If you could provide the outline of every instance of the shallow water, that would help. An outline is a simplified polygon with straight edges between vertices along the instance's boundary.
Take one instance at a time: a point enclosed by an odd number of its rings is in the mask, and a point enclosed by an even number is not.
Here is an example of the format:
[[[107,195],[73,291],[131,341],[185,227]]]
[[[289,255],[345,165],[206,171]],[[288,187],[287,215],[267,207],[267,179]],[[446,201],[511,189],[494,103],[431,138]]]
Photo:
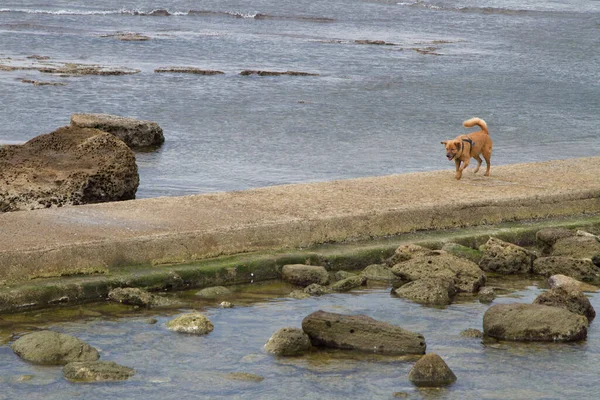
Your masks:
[[[109,113],[157,121],[165,130],[166,144],[156,152],[137,154],[141,178],[138,198],[242,189],[280,184],[453,168],[445,159],[440,141],[466,132],[460,123],[473,115],[487,120],[494,143],[493,165],[599,155],[600,55],[597,48],[600,31],[600,3],[596,1],[469,0],[447,1],[336,0],[327,2],[295,1],[223,1],[155,0],[149,1],[11,0],[0,3],[0,64],[32,63],[31,54],[47,56],[53,61],[85,63],[140,69],[139,75],[58,77],[34,71],[0,71],[0,143],[18,143],[68,124],[72,112]],[[291,70],[320,73],[318,77],[272,77],[238,76],[242,69]],[[174,65],[223,70],[225,75],[211,76],[153,73],[155,68]],[[145,42],[124,42],[104,36],[120,31],[137,32],[152,38]],[[64,82],[67,86],[35,86],[20,82],[24,79]],[[359,45],[354,40],[383,40],[395,46]],[[170,16],[148,16],[155,9],[168,9]],[[434,46],[433,55],[416,52]]]
[[[75,398],[180,399],[255,398],[268,399],[320,397],[330,399],[364,398],[389,399],[394,392],[405,392],[411,398],[454,399],[596,399],[596,377],[600,368],[600,333],[595,322],[591,324],[587,341],[567,344],[530,344],[490,341],[461,337],[460,332],[467,328],[482,329],[482,318],[487,306],[471,299],[465,299],[444,309],[425,307],[390,295],[387,287],[373,287],[344,294],[334,294],[302,300],[293,300],[284,296],[292,287],[276,282],[241,286],[232,300],[236,307],[229,309],[217,308],[218,301],[209,302],[196,300],[191,292],[176,295],[186,306],[170,310],[138,310],[122,305],[87,305],[21,315],[2,315],[0,356],[1,386],[0,399],[56,399]],[[418,390],[408,381],[407,376],[413,362],[397,358],[338,351],[319,351],[299,358],[278,358],[266,354],[262,347],[276,330],[284,326],[300,327],[305,316],[319,309],[346,314],[363,314],[424,334],[428,351],[440,354],[459,379],[453,386],[438,390]],[[61,368],[33,366],[19,359],[8,346],[11,332],[17,335],[42,327],[75,335],[99,349],[103,360],[109,360],[135,368],[138,373],[128,381],[116,383],[72,384],[62,378]],[[206,336],[194,336],[174,333],[167,330],[164,324],[175,315],[192,309],[201,310],[214,324],[215,330]],[[496,299],[494,303],[531,302],[540,291],[535,281],[489,282],[509,289]],[[230,372],[246,372],[264,376],[262,383],[225,379]],[[600,296],[594,294],[589,298],[596,309],[600,308]],[[157,324],[148,323],[149,318],[157,318]]]

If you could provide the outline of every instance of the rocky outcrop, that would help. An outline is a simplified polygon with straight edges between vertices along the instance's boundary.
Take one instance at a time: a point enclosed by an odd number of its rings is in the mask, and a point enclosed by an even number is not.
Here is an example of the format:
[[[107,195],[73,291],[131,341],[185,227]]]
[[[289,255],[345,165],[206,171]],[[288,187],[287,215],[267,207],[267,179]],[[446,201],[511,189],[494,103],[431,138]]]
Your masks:
[[[422,255],[416,255],[408,260],[392,266],[392,271],[396,276],[405,281],[413,281],[425,278],[441,278],[453,281],[453,285],[456,292],[462,292],[473,293],[478,291],[481,286],[485,284],[486,277],[483,271],[474,263],[468,260],[457,257],[443,251],[432,251]]]
[[[332,290],[340,292],[348,291],[354,288],[359,287],[365,284],[367,279],[361,275],[356,275],[344,279],[334,283],[331,287]]]
[[[388,282],[392,282],[396,281],[400,279],[394,275],[390,267],[384,264],[373,264],[366,267],[361,273],[367,280]]]
[[[482,338],[484,333],[477,329],[473,328],[468,328],[462,331],[461,331],[460,335],[461,337],[474,338]]]
[[[479,266],[483,271],[504,274],[522,274],[531,272],[533,260],[536,258],[535,254],[519,246],[491,237],[480,249],[483,254]]]
[[[214,327],[210,320],[200,313],[187,313],[179,316],[169,321],[166,326],[169,330],[177,332],[195,334],[200,335],[207,334],[213,331]]]
[[[319,74],[315,73],[302,72],[298,71],[286,71],[282,72],[276,71],[254,70],[244,70],[240,72],[240,75],[245,76],[251,75],[268,76],[279,76],[283,75],[298,76],[319,76]]]
[[[94,128],[111,134],[123,141],[131,148],[141,148],[156,147],[164,144],[164,137],[162,128],[155,122],[141,120],[106,114],[73,114],[71,117],[71,126],[82,128]]]
[[[590,321],[594,319],[596,315],[595,311],[589,300],[582,291],[575,287],[571,286],[564,286],[562,287],[554,288],[542,293],[534,300],[533,304],[540,304],[549,306],[562,308],[576,314],[585,316]]]
[[[446,243],[442,248],[442,250],[458,257],[466,259],[473,262],[477,264],[481,261],[482,253],[480,250],[465,246],[455,243]]]
[[[548,277],[559,274],[567,276],[578,280],[587,281],[593,281],[600,278],[600,270],[595,266],[591,260],[587,259],[577,259],[568,257],[556,256],[552,256],[548,257],[541,257],[536,259],[533,264],[533,272],[536,274]]]
[[[269,353],[282,356],[297,356],[311,349],[312,345],[309,336],[300,329],[287,327],[288,328],[282,328],[275,332],[264,346],[265,350]]]
[[[138,288],[115,288],[109,292],[108,297],[111,301],[124,304],[144,307],[165,306],[171,304],[171,302],[164,298],[160,297]]]
[[[552,249],[552,256],[559,256],[577,258],[591,258],[599,254],[600,254],[600,240],[594,235],[580,235],[576,236],[566,237],[556,241]]]
[[[207,299],[214,299],[220,297],[231,295],[233,292],[226,287],[222,286],[217,286],[213,287],[210,287],[202,289],[195,293],[196,296]]]
[[[201,75],[221,75],[225,73],[223,71],[215,70],[207,70],[194,67],[161,67],[154,70],[155,73],[181,73]]]
[[[286,282],[305,287],[313,283],[316,283],[321,285],[325,285],[329,283],[329,275],[325,267],[300,264],[290,264],[288,265],[284,265],[281,272],[282,279]]]
[[[63,127],[49,134],[41,135],[21,145],[0,145],[0,212],[37,209],[55,206],[75,205],[134,199],[139,182],[139,178],[134,154],[125,144],[108,133],[93,129],[85,129],[74,127]]]
[[[503,340],[520,341],[548,341],[561,342],[581,340],[587,338],[588,321],[585,317],[561,308],[535,304],[526,304],[515,303],[511,304],[500,304],[490,307],[484,315],[483,322],[484,333],[488,336]]]
[[[490,287],[484,287],[479,290],[478,297],[477,295],[479,301],[486,304],[491,303],[496,298],[496,294],[494,288]]]
[[[394,290],[393,293],[400,297],[406,298],[418,303],[428,305],[444,306],[450,304],[455,293],[453,280],[451,279],[439,277],[426,277],[408,283]]]
[[[419,387],[438,387],[450,385],[456,381],[457,377],[440,356],[435,353],[430,353],[425,355],[418,360],[409,372],[408,379],[414,384]]]
[[[545,228],[536,232],[536,241],[538,245],[541,249],[543,255],[548,255],[551,253],[553,245],[557,240],[575,235],[575,232],[569,229],[565,228]]]
[[[260,375],[244,372],[233,372],[225,375],[225,378],[233,380],[237,380],[253,382],[260,382],[264,380],[264,377]]]
[[[564,275],[559,274],[557,275],[552,275],[548,280],[548,285],[550,289],[562,287],[576,288],[584,292],[595,292],[599,290],[598,286],[591,285],[577,280],[571,277]]]
[[[303,289],[303,293],[307,294],[311,296],[319,296],[331,293],[330,289],[324,286],[314,283],[309,285]]]
[[[321,311],[317,311],[304,318],[302,322],[302,329],[310,338],[314,346],[363,351],[373,353],[396,355],[415,354],[424,354],[426,349],[425,340],[423,336],[384,322],[378,321],[365,315],[357,315],[351,316]]]
[[[342,270],[338,271],[336,271],[334,275],[335,280],[338,281],[348,278],[352,276],[356,276],[353,273]]]
[[[433,251],[427,248],[414,244],[406,244],[398,247],[395,251],[393,255],[386,260],[386,265],[392,267],[397,264],[411,259],[418,256],[428,255],[432,253]]]
[[[51,331],[39,331],[24,336],[16,340],[11,346],[12,350],[19,356],[25,360],[35,364],[48,365],[64,365],[71,362],[88,361],[96,361],[99,357],[98,351],[93,347],[81,340],[73,336]]]
[[[95,382],[118,381],[126,380],[135,374],[135,370],[131,368],[109,361],[89,361],[87,362],[71,362],[63,367],[63,374],[68,381],[79,382]]]

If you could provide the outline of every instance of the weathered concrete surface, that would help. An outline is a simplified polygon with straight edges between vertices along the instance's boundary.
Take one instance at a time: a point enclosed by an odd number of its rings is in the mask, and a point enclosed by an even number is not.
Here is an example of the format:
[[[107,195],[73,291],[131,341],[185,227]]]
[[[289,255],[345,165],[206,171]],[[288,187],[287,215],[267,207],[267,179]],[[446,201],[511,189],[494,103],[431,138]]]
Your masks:
[[[470,172],[458,183],[450,170],[308,184],[279,186],[245,191],[179,197],[150,199],[0,214],[0,281],[11,282],[37,277],[108,271],[124,265],[152,265],[187,262],[220,255],[272,249],[296,248],[321,243],[386,236],[419,230],[453,228],[520,220],[600,212],[600,157],[492,167],[492,177],[475,176]]]

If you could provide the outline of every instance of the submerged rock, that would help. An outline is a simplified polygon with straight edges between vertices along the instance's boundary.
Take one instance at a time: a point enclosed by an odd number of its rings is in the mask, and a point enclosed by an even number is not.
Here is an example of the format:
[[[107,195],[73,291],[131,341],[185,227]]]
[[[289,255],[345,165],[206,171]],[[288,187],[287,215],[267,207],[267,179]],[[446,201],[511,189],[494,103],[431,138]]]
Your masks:
[[[196,296],[207,299],[212,299],[220,297],[225,296],[231,295],[233,292],[226,287],[220,286],[211,287],[205,288],[195,293]]]
[[[139,178],[134,154],[124,143],[108,133],[94,129],[85,129],[74,127],[63,127],[49,134],[41,135],[21,145],[0,145],[0,212],[37,209],[55,206],[75,205],[134,199],[139,182]]]
[[[561,342],[581,340],[587,338],[588,321],[585,317],[561,308],[535,304],[526,304],[515,303],[511,304],[500,304],[490,307],[484,315],[483,322],[484,334],[499,339],[517,341],[548,341]]]
[[[571,286],[564,286],[562,287],[554,288],[542,293],[534,300],[533,304],[539,304],[556,307],[563,308],[573,313],[585,316],[590,321],[594,319],[596,315],[595,311],[589,300],[579,288]]]
[[[311,349],[312,345],[309,336],[300,329],[285,327],[287,328],[282,328],[275,332],[264,346],[266,351],[270,353],[282,356],[294,356],[299,355]]]
[[[309,285],[303,289],[303,292],[311,296],[319,296],[331,293],[331,290],[324,286],[314,283]]]
[[[481,303],[485,303],[487,304],[492,302],[496,298],[496,294],[494,288],[490,287],[484,287],[479,290],[478,295],[478,299]]]
[[[355,275],[339,281],[334,283],[331,287],[332,290],[340,292],[347,291],[360,286],[364,285],[366,282],[366,277],[358,275]]]
[[[299,300],[304,299],[310,298],[311,296],[311,294],[307,293],[302,290],[293,290],[288,296],[291,298]],[[323,286],[318,285],[321,287]]]
[[[71,362],[63,367],[63,373],[66,379],[76,382],[124,381],[135,374],[135,370],[131,368],[109,361],[89,361],[87,362]]]
[[[453,280],[448,278],[436,277],[426,277],[408,283],[394,290],[393,293],[400,297],[406,298],[418,303],[428,305],[444,306],[450,304],[455,293]]]
[[[482,256],[479,266],[483,271],[504,274],[515,274],[530,273],[532,269],[533,261],[536,257],[535,254],[519,246],[491,237],[485,244],[481,246]]]
[[[263,381],[265,379],[262,376],[255,374],[243,372],[234,372],[230,373],[225,376],[227,379],[236,380],[250,381],[257,382]]]
[[[249,75],[270,76],[279,76],[283,75],[298,76],[319,76],[319,74],[315,73],[302,72],[296,71],[288,71],[280,72],[276,71],[254,70],[244,70],[240,72],[240,75],[245,76]]]
[[[410,370],[408,378],[414,385],[421,387],[439,387],[449,385],[453,383],[457,380],[457,377],[440,356],[434,353],[429,353],[420,358]]]
[[[171,302],[164,298],[160,297],[138,288],[115,288],[109,292],[108,296],[109,300],[124,304],[143,307],[164,306],[171,304]]]
[[[153,122],[106,114],[72,114],[71,119],[71,126],[83,128],[94,128],[111,134],[123,141],[131,148],[155,147],[164,144],[164,138],[163,131],[157,123]]]
[[[313,283],[316,283],[321,285],[325,285],[329,283],[329,275],[325,267],[300,264],[291,264],[289,265],[284,265],[281,272],[282,278],[285,281],[296,285],[305,287]]]
[[[533,272],[536,274],[549,277],[553,275],[561,274],[578,280],[589,281],[597,280],[600,276],[600,270],[595,266],[591,260],[587,259],[577,259],[569,257],[557,256],[552,256],[548,257],[541,257],[536,259],[533,264]]]
[[[35,364],[48,365],[64,365],[71,362],[80,361],[96,361],[99,357],[98,351],[93,347],[81,340],[73,336],[51,331],[39,331],[24,336],[16,340],[11,346],[12,350],[19,356],[25,360]]]
[[[483,332],[480,331],[480,330],[472,328],[469,328],[462,331],[461,330],[460,336],[464,337],[473,338],[482,338],[483,336]]]
[[[194,67],[161,67],[154,70],[155,73],[181,73],[201,75],[221,75],[225,73],[223,71],[215,70],[207,70]]]
[[[196,334],[200,335],[207,334],[213,331],[214,327],[210,320],[205,316],[199,313],[187,313],[179,316],[167,322],[167,328],[172,331],[184,333]]]
[[[357,315],[351,316],[321,311],[317,311],[304,318],[302,322],[302,328],[309,337],[313,345],[317,346],[393,355],[418,354],[424,354],[426,349],[425,339],[422,335],[405,330],[400,327],[376,320],[365,315]]]

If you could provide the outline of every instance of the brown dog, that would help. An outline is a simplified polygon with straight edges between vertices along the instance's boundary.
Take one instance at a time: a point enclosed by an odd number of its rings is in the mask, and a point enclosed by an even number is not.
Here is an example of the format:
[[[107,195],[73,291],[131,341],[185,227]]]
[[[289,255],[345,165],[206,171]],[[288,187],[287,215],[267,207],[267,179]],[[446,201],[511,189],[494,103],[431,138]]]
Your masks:
[[[489,135],[487,125],[485,121],[479,118],[472,118],[463,122],[463,126],[469,128],[478,125],[482,130],[465,135],[461,135],[452,140],[442,141],[441,143],[446,147],[446,157],[450,160],[454,160],[456,167],[456,179],[460,180],[462,176],[462,171],[469,166],[471,157],[476,159],[478,163],[474,173],[478,172],[482,163],[481,154],[485,160],[487,167],[485,176],[489,176],[490,170],[490,161],[492,150],[492,141]]]

